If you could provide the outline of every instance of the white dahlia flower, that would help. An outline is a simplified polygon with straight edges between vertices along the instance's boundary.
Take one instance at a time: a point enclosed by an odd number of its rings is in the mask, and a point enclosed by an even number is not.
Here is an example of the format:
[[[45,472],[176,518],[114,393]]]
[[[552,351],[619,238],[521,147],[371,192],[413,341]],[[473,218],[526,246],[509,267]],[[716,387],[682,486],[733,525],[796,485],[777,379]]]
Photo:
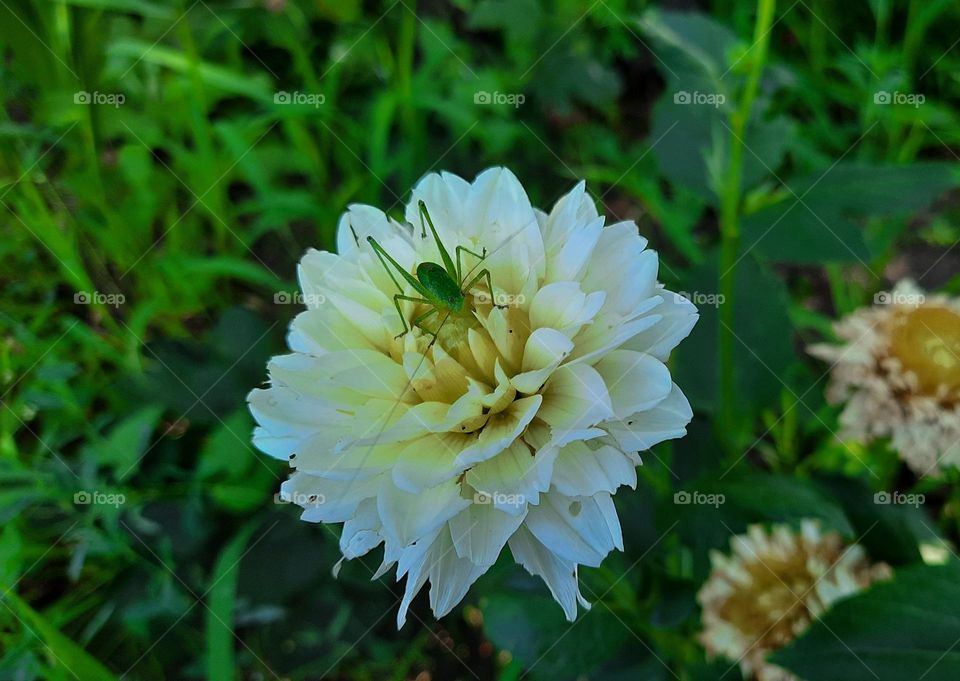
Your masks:
[[[547,213],[534,209],[516,177],[504,168],[483,171],[472,184],[449,173],[428,175],[415,187],[403,225],[372,206],[352,205],[340,220],[336,254],[310,250],[300,263],[299,278],[307,308],[292,323],[287,341],[292,351],[269,362],[270,388],[251,392],[248,403],[257,421],[254,444],[271,456],[288,460],[295,472],[281,487],[282,496],[304,507],[304,521],[344,524],[339,545],[344,559],[358,558],[383,543],[383,562],[376,576],[397,565],[397,578],[408,578],[397,621],[401,627],[412,599],[429,579],[431,607],[438,618],[451,610],[508,545],[515,560],[544,581],[571,621],[577,614],[579,565],[598,566],[611,549],[624,547],[612,496],[621,485],[635,486],[639,451],[684,434],[692,410],[663,362],[698,319],[694,305],[657,283],[658,258],[630,221],[606,225],[581,182]],[[424,297],[380,253],[438,292],[445,261],[438,245],[463,264],[436,313],[426,316],[436,305],[408,300],[395,301],[399,281],[407,298]]]
[[[960,301],[941,295],[927,295],[910,280],[898,282],[893,291],[877,295],[877,305],[859,310],[835,324],[834,328],[843,345],[818,344],[808,348],[811,354],[832,363],[827,399],[833,403],[847,403],[840,417],[841,437],[867,442],[877,438],[890,438],[891,445],[916,473],[923,475],[937,473],[942,466],[956,467],[960,462]]]
[[[868,587],[873,581],[890,576],[889,567],[884,563],[870,564],[859,544],[846,547],[837,532],[822,532],[817,521],[803,520],[799,532],[786,525],[776,525],[768,532],[760,525],[749,526],[747,534],[731,538],[732,555],[728,556],[716,551],[711,553],[712,573],[697,595],[702,611],[703,630],[699,637],[708,654],[739,662],[744,678],[760,681],[800,681],[787,671],[766,661],[767,654],[791,642],[835,602]]]

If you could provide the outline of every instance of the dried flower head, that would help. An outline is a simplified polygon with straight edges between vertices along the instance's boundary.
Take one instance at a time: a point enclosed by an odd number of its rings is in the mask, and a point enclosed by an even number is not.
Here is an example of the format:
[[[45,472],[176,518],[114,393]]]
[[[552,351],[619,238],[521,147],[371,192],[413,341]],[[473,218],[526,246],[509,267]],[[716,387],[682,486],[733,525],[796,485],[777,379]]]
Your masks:
[[[864,589],[873,581],[890,574],[885,564],[870,565],[860,545],[845,547],[839,533],[822,531],[816,521],[804,520],[798,532],[786,525],[776,525],[768,532],[760,525],[749,526],[747,534],[733,537],[731,541],[732,556],[715,552],[711,554],[712,573],[696,597],[703,608],[702,620],[704,629],[699,638],[709,654],[722,656],[739,663],[745,677],[765,681],[799,681],[786,671],[765,661],[767,654],[787,644],[801,633],[834,602]]]
[[[868,442],[876,438],[890,437],[892,446],[916,473],[923,475],[934,474],[943,466],[956,466],[960,460],[960,302],[947,296],[926,294],[910,280],[898,282],[892,292],[877,294],[877,305],[859,310],[835,324],[835,331],[843,345],[818,344],[808,348],[811,354],[832,363],[830,384],[826,395],[832,403],[847,403],[840,417],[841,437]]]

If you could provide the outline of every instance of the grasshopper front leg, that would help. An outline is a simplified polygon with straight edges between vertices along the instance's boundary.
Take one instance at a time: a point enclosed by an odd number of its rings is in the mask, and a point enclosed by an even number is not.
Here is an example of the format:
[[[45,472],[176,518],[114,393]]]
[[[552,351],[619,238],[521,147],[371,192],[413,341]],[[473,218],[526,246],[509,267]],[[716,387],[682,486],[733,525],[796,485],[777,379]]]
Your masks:
[[[478,254],[475,252],[468,249],[463,246],[457,246],[455,250],[456,252],[456,264],[457,280],[458,282],[462,281],[462,265],[461,261],[463,252],[469,253],[475,257],[480,261],[484,260],[486,257],[486,248],[483,248],[482,254]]]
[[[427,317],[431,313],[436,311],[436,308],[431,309],[428,313],[421,315],[415,319],[412,326],[408,325],[400,305],[400,300],[405,300],[413,302],[432,304],[424,298],[416,298],[402,294],[396,294],[393,298],[399,316],[404,326],[404,331],[394,337],[395,340],[400,339],[410,331],[412,327],[417,325],[421,321]]]

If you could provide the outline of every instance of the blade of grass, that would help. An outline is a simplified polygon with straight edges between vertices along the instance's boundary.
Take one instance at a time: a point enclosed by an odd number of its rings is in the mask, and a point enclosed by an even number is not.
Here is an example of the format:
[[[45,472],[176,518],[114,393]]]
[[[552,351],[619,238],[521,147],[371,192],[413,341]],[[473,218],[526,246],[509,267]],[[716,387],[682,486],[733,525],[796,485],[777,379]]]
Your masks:
[[[77,645],[40,613],[36,611],[11,591],[3,596],[2,600],[9,604],[27,629],[43,641],[53,659],[53,664],[64,667],[73,677],[87,681],[117,681],[117,677],[96,659]]]
[[[231,540],[221,552],[214,567],[209,588],[207,613],[206,618],[207,668],[206,678],[212,681],[235,681],[236,675],[233,623],[236,600],[236,590],[239,573],[239,564],[248,541],[257,524],[251,523],[242,528]]]

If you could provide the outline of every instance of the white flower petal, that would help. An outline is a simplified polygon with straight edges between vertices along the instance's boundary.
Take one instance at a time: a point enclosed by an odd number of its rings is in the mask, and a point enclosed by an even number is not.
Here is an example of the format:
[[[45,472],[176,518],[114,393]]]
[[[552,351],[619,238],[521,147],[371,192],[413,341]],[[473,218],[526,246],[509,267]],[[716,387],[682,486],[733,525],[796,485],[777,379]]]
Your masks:
[[[576,617],[578,602],[586,603],[580,594],[578,585],[576,563],[562,559],[538,540],[525,526],[521,526],[510,538],[509,545],[513,558],[531,574],[542,578],[554,598],[562,607],[567,620],[573,622]]]
[[[521,393],[532,394],[538,391],[565,358],[569,356],[574,347],[574,343],[563,332],[545,327],[532,332],[525,345],[522,364],[522,373],[515,375],[511,380],[514,387]]]
[[[661,288],[658,293],[662,298],[662,302],[645,314],[657,316],[657,324],[640,331],[622,346],[626,349],[631,349],[649,354],[664,362],[669,358],[670,353],[691,331],[699,317],[696,307],[684,297]]]
[[[650,409],[670,395],[672,384],[669,371],[664,364],[652,356],[632,351],[616,350],[606,355],[594,366],[604,379],[616,417],[620,420],[638,412]]]
[[[546,327],[561,330],[577,322],[586,302],[586,294],[582,291],[578,282],[574,281],[559,281],[547,285],[541,288],[536,295],[531,306],[530,319],[531,327],[535,329]]]
[[[623,484],[635,489],[637,480],[635,464],[629,457],[615,447],[604,445],[594,449],[580,440],[564,446],[560,451],[553,468],[552,483],[560,493],[569,496],[590,496],[599,492],[613,493]]]
[[[522,441],[516,441],[496,456],[473,467],[466,473],[465,480],[483,499],[483,503],[489,503],[501,511],[513,515],[522,515],[528,504],[539,504],[539,494],[549,489],[554,461],[558,450],[554,448],[534,452]]]
[[[603,217],[598,217],[583,225],[569,231],[565,240],[557,251],[548,255],[547,281],[562,281],[580,278],[590,261],[602,233],[605,221]]]
[[[377,546],[383,541],[380,531],[381,526],[375,498],[370,498],[363,501],[358,507],[356,515],[345,522],[339,544],[343,559],[350,560],[364,555]]]
[[[388,544],[407,546],[435,530],[472,502],[461,497],[460,488],[453,480],[448,480],[441,484],[415,494],[401,490],[391,483],[384,484],[378,496],[378,509],[383,525],[383,533]]]
[[[451,258],[456,256],[451,249],[460,244],[453,243],[464,230],[466,225],[465,204],[470,191],[470,185],[467,181],[452,173],[445,172],[441,174],[433,173],[424,176],[413,190],[410,202],[407,204],[405,216],[407,221],[414,226],[415,235],[420,239],[425,227],[428,243],[433,244],[433,239],[428,225],[421,226],[419,207],[419,201],[423,201],[444,245],[450,252]],[[434,249],[432,261],[440,263],[439,252]]]
[[[338,222],[337,237],[337,250],[340,255],[364,248],[367,236],[371,236],[382,243],[401,234],[409,239],[409,232],[392,221],[380,210],[371,206],[360,204],[351,204]]]
[[[686,426],[692,418],[692,411],[688,402],[679,387],[674,384],[668,397],[651,410],[631,415],[621,421],[605,423],[605,428],[625,451],[645,451],[660,442],[681,437],[686,434]]]
[[[551,377],[543,391],[543,405],[537,417],[547,422],[556,434],[590,427],[614,416],[613,410],[607,388],[601,375],[594,368],[584,364],[561,366]]]
[[[497,414],[492,414],[483,429],[476,443],[465,449],[459,454],[456,460],[457,465],[476,464],[491,458],[511,445],[520,435],[535,416],[542,402],[540,394],[514,401],[509,408]]]
[[[470,587],[490,566],[477,565],[465,558],[461,558],[456,552],[449,525],[444,527],[432,548],[430,556],[430,601],[431,607],[438,618],[444,616],[458,603],[463,599]]]
[[[310,522],[345,522],[355,515],[361,502],[376,495],[382,481],[380,477],[352,480],[334,480],[313,476],[300,472],[296,472],[281,485],[280,498],[302,506],[304,510],[300,519]]]
[[[613,548],[622,549],[622,536],[618,518],[610,495],[603,492],[591,496],[569,497],[554,490],[541,496],[541,504],[529,508],[525,525],[538,540],[561,558],[577,563],[596,567]]]
[[[640,303],[655,292],[658,262],[656,252],[645,250],[647,242],[638,235],[636,225],[632,222],[620,222],[603,229],[583,280],[584,291],[607,291],[607,309],[623,316],[631,315]],[[618,277],[611,277],[610,272],[618,272]]]
[[[412,601],[428,579],[430,571],[430,565],[429,558],[437,538],[441,534],[439,529],[427,537],[423,537],[415,544],[400,551],[395,559],[388,560],[385,553],[384,564],[372,578],[376,579],[383,575],[392,563],[397,562],[397,576],[398,582],[405,574],[407,579],[403,596],[397,613],[397,628],[401,628],[405,622],[408,609]],[[443,531],[447,531],[444,525]]]
[[[465,470],[465,466],[457,465],[456,460],[457,455],[476,440],[476,436],[457,433],[436,433],[405,443],[392,470],[393,481],[400,489],[413,493],[417,493],[439,484],[443,481],[454,478]]]
[[[479,566],[492,566],[496,561],[503,547],[522,522],[525,514],[512,515],[497,509],[494,505],[474,503],[450,520],[449,525],[457,555]]]

